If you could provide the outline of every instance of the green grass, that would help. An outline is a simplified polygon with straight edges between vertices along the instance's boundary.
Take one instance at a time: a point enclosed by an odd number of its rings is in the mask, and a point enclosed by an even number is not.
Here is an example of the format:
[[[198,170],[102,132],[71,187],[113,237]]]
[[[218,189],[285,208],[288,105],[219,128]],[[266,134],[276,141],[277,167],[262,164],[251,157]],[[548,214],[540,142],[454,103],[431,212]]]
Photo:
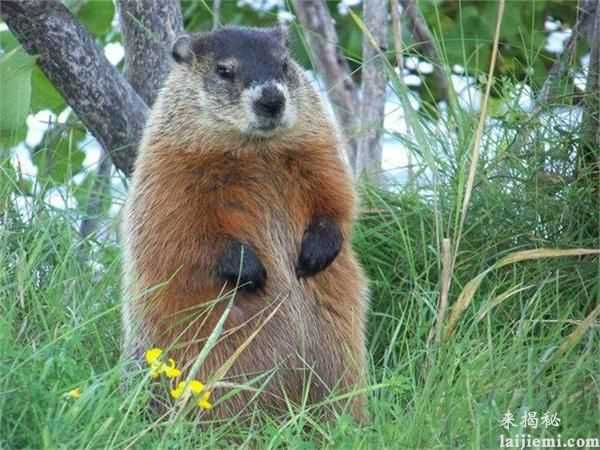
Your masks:
[[[364,193],[364,210],[354,242],[371,279],[372,301],[369,323],[369,401],[370,423],[360,428],[346,415],[324,424],[306,408],[292,408],[282,422],[263,417],[245,423],[233,422],[199,428],[191,420],[161,421],[148,412],[149,386],[143,383],[126,393],[120,387],[119,245],[82,243],[69,217],[38,202],[32,220],[24,223],[5,200],[0,239],[0,448],[225,448],[231,446],[249,448],[498,448],[501,429],[498,423],[507,409],[519,420],[524,411],[556,411],[561,419],[560,428],[529,430],[533,437],[594,437],[600,433],[598,333],[594,324],[575,347],[542,369],[544,361],[558,347],[598,302],[598,264],[592,257],[547,259],[508,266],[488,274],[450,340],[436,346],[427,340],[435,320],[439,290],[440,257],[435,246],[436,225],[431,208],[421,193],[387,194],[371,190]],[[536,248],[536,242],[519,244],[512,218],[501,215],[504,205],[488,191],[480,192],[481,211],[476,198],[464,237],[465,247],[459,256],[450,294],[451,303],[468,281],[512,249]],[[476,315],[481,306],[511,289],[515,292],[478,322]],[[583,245],[564,235],[555,242],[544,242],[544,247]],[[80,386],[83,393],[80,399],[64,398],[65,392]],[[527,431],[515,426],[512,435]]]
[[[370,422],[360,427],[346,414],[324,423],[309,407],[293,406],[283,419],[255,416],[249,420],[199,426],[184,416],[175,420],[157,417],[148,409],[153,396],[147,378],[128,390],[121,389],[120,249],[118,243],[81,240],[71,213],[53,210],[41,200],[44,186],[29,186],[3,164],[0,182],[0,449],[162,448],[292,448],[487,449],[500,447],[500,434],[514,437],[528,432],[532,438],[600,438],[600,370],[598,320],[585,321],[600,303],[600,259],[591,255],[537,259],[498,267],[485,276],[449,338],[437,343],[429,337],[436,323],[442,280],[441,239],[450,237],[452,246],[460,239],[449,291],[450,314],[467,283],[505,257],[518,251],[536,249],[600,248],[597,199],[588,175],[573,163],[580,129],[559,130],[546,119],[525,116],[510,104],[512,84],[504,79],[505,97],[493,101],[508,108],[504,114],[495,113],[496,132],[486,132],[463,228],[460,221],[477,117],[453,105],[442,121],[452,133],[446,136],[423,117],[407,109],[411,136],[396,136],[414,151],[420,172],[428,170],[430,182],[402,188],[399,194],[364,188],[362,211],[353,243],[369,276],[372,295],[368,329],[369,369],[368,404]],[[528,412],[557,412],[561,426],[524,429],[519,420]],[[35,206],[31,220],[24,220],[15,209],[14,194],[27,191]],[[505,432],[499,425],[506,410],[514,414],[516,426]],[[79,399],[66,398],[64,394],[77,386],[83,391]],[[407,108],[404,87],[396,79],[395,86]],[[560,176],[540,177],[549,166]]]

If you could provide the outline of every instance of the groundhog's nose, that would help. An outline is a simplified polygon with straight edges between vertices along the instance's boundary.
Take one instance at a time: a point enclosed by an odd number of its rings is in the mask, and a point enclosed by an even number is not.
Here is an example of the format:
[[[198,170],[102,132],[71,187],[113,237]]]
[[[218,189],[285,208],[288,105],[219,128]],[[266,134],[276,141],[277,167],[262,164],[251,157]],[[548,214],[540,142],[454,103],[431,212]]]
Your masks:
[[[282,92],[276,86],[267,86],[262,89],[261,95],[254,103],[254,109],[257,114],[263,117],[274,118],[280,115],[283,111],[285,104],[285,98]]]

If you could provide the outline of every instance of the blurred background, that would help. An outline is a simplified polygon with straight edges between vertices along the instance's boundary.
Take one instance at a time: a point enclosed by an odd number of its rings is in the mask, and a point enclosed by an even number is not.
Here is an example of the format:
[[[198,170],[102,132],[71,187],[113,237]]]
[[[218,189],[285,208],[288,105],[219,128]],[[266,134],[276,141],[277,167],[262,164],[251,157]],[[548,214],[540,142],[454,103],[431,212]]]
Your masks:
[[[600,39],[600,9],[598,0],[191,0],[44,0],[0,1],[0,85],[0,448],[440,448],[498,448],[500,436],[584,438],[600,436],[600,322]],[[282,421],[212,424],[199,430],[193,420],[161,421],[148,414],[153,392],[142,383],[129,393],[121,389],[120,248],[117,229],[137,143],[156,88],[169,67],[169,43],[180,30],[208,31],[221,24],[272,26],[279,23],[289,26],[292,52],[324,96],[346,139],[345,155],[362,198],[352,243],[367,273],[371,295],[367,334],[369,363],[368,406],[372,421],[360,427],[344,414],[329,423],[313,417],[307,405],[292,405]],[[559,416],[561,424],[528,429],[528,414]],[[516,424],[503,429],[499,423],[510,412]],[[76,399],[65,395],[78,387],[82,394]],[[599,443],[583,441],[582,447],[598,447]]]
[[[429,145],[435,146],[435,154],[450,164],[456,146],[464,145],[448,122],[448,90],[437,84],[434,69],[443,71],[453,91],[455,105],[462,113],[476,115],[480,109],[483,85],[490,60],[492,38],[496,23],[497,1],[429,1],[418,1],[419,10],[439,45],[444,67],[418,45],[420,37],[411,32],[411,19],[404,16],[400,4],[402,51],[402,64],[398,66],[393,50],[387,53],[398,77],[408,88],[407,96],[402,98],[389,80],[385,92],[381,163],[382,184],[391,189],[414,183],[429,184],[432,175],[415,143],[414,131],[407,122],[403,101],[408,100],[411,108],[433,133]],[[110,219],[118,214],[126,193],[126,182],[109,162],[97,173],[104,152],[39,68],[31,62],[15,71],[5,56],[3,66],[6,81],[0,87],[3,106],[0,124],[0,149],[11,161],[5,172],[18,179],[19,189],[11,193],[14,204],[25,217],[32,212],[31,199],[41,197],[49,206],[71,212],[75,227],[79,225],[85,214],[104,223],[99,235],[110,235]],[[536,96],[548,78],[549,70],[564,51],[576,21],[578,3],[574,1],[518,1],[508,1],[500,35],[499,59],[494,74],[496,78],[490,100],[485,148],[497,150],[501,140],[514,138],[517,121],[535,111]],[[290,26],[293,55],[306,69],[327,99],[327,85],[314,67],[310,50],[291,4],[283,0],[240,0],[236,2],[183,1],[181,5],[186,31],[206,31],[213,27],[217,13],[220,23],[253,26],[271,26],[281,22]],[[551,111],[539,111],[548,142],[559,140],[562,132],[575,130],[581,123],[582,110],[577,101],[584,95],[589,61],[589,47],[581,45],[569,56],[567,81],[562,80],[570,96],[555,102]],[[124,70],[124,51],[117,9],[110,0],[71,0],[64,2],[92,34],[111,64]],[[352,14],[362,15],[361,0],[326,2],[337,31],[341,52],[348,61],[353,79],[359,81],[361,76],[363,34]],[[97,175],[110,178],[110,186],[102,189],[101,202],[93,212],[87,206]],[[18,43],[5,24],[0,23],[0,55],[6,55],[17,47]],[[572,173],[572,168],[561,166],[559,173],[551,170],[555,161],[548,161],[548,165],[540,169],[549,177],[565,177]]]

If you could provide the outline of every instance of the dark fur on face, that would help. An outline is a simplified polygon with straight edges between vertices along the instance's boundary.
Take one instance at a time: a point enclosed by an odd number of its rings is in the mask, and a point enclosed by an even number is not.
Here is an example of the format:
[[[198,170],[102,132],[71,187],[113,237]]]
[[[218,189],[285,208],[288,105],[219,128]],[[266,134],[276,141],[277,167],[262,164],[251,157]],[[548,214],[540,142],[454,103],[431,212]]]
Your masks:
[[[216,65],[222,64],[226,67],[231,68],[231,75],[244,89],[256,83],[262,83],[272,80],[285,81],[287,70],[289,66],[289,56],[286,44],[285,31],[279,28],[260,30],[248,28],[225,28],[208,34],[195,36],[191,43],[194,56],[199,59],[210,57]]]
[[[287,46],[287,30],[280,27],[263,29],[255,28],[226,27],[212,32],[184,35],[177,40],[172,50],[173,58],[178,64],[191,71],[192,76],[199,76],[200,88],[213,106],[219,107],[224,113],[214,117],[221,122],[236,126],[242,133],[265,135],[280,129],[290,128],[296,118],[296,105],[294,101],[294,91],[299,85],[298,68],[290,58]],[[267,117],[271,112],[273,117]]]

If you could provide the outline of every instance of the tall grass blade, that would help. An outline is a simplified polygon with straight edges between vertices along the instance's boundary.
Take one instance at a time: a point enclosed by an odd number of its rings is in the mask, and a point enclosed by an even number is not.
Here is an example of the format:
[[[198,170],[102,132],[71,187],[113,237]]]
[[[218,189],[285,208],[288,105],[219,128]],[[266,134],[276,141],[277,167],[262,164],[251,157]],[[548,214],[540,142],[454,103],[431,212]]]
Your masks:
[[[523,261],[550,258],[570,256],[575,256],[596,255],[600,254],[600,249],[588,249],[580,248],[578,249],[538,249],[514,252],[501,259],[492,266],[467,283],[453,307],[445,332],[444,339],[450,338],[454,332],[457,324],[465,310],[467,309],[485,276],[492,271],[508,265]]]

